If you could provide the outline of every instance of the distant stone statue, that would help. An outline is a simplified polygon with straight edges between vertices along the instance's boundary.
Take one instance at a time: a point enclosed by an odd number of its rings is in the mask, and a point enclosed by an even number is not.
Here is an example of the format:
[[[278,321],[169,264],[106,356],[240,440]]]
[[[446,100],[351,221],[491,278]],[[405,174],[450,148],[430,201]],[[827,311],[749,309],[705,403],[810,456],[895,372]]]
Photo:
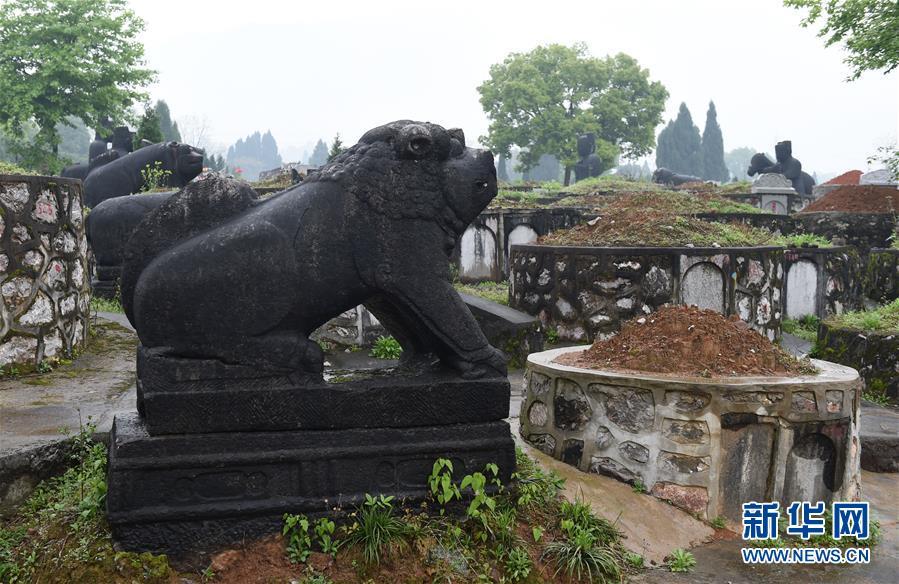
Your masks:
[[[704,182],[701,178],[696,176],[679,174],[662,167],[656,170],[652,176],[652,182],[659,184],[670,186],[676,186],[693,182]]]
[[[92,208],[107,199],[139,192],[144,189],[146,180],[142,173],[148,168],[167,173],[159,186],[178,188],[183,187],[202,172],[204,152],[192,146],[172,141],[155,144],[121,156],[118,150],[112,149],[106,154],[112,159],[91,170],[84,182],[84,192],[85,204]]]
[[[100,131],[95,132],[95,137],[89,146],[88,163],[81,163],[65,167],[60,174],[64,177],[81,179],[83,182],[91,171],[133,151],[133,134],[125,125],[115,128],[108,137],[103,137]],[[108,148],[112,141],[112,149]]]
[[[602,162],[598,155],[595,154],[596,148],[595,134],[588,133],[578,136],[577,142],[578,152],[580,159],[575,165],[574,169],[576,182],[592,177],[598,177],[602,171]]]
[[[801,195],[811,195],[815,180],[807,173],[802,171],[802,166],[799,160],[792,157],[792,150],[791,141],[783,141],[776,144],[775,148],[776,162],[772,162],[764,153],[756,153],[751,160],[747,173],[750,177],[759,174],[781,174],[790,180],[795,191]]]
[[[324,355],[309,334],[331,318],[363,302],[401,343],[406,367],[438,359],[467,379],[506,376],[504,355],[492,347],[450,282],[448,258],[458,238],[498,192],[492,153],[466,147],[463,132],[421,122],[399,121],[367,131],[360,142],[294,187],[260,202],[246,183],[213,175],[190,185],[148,214],[127,243],[121,283],[123,305],[145,349],[165,348],[176,355],[234,363],[269,372],[295,372],[320,379]],[[117,162],[142,154],[145,148]],[[114,162],[96,172],[114,169]]]

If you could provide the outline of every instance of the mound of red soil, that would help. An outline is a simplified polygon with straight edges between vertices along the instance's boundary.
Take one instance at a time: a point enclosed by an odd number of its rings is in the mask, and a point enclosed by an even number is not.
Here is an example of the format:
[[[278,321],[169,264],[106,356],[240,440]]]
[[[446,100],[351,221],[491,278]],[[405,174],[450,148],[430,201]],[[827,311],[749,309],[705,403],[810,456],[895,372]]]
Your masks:
[[[899,212],[899,189],[892,186],[866,185],[846,185],[832,191],[820,199],[814,202],[801,211],[803,213],[829,211],[873,213],[894,213]]]
[[[857,170],[850,170],[822,184],[829,185],[858,185],[863,171]]]
[[[664,306],[655,313],[626,322],[618,334],[604,341],[598,340],[588,349],[582,352],[564,354],[555,360],[560,364],[584,368],[622,370],[702,377],[752,376],[781,376],[814,372],[811,364],[793,358],[735,316],[726,317],[715,311],[683,306]]]

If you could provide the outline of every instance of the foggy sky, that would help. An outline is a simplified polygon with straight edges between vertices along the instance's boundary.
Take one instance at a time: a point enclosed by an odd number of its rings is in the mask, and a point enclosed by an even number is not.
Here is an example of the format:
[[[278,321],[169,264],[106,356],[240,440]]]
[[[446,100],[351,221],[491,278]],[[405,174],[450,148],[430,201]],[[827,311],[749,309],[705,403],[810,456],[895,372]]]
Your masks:
[[[802,12],[784,8],[779,0],[528,2],[455,2],[222,0],[216,1],[131,0],[133,9],[146,20],[145,45],[148,65],[159,72],[158,82],[149,89],[153,98],[167,100],[174,118],[189,126],[206,119],[211,149],[222,149],[251,132],[271,129],[286,160],[297,160],[320,137],[329,142],[338,131],[345,143],[353,144],[365,130],[395,119],[410,118],[463,128],[470,146],[486,131],[488,122],[478,101],[477,86],[488,78],[488,68],[511,52],[526,52],[538,44],[586,42],[593,56],[624,52],[636,58],[670,93],[663,124],[674,117],[681,101],[686,102],[701,132],[709,99],[715,101],[727,151],[743,145],[771,153],[777,140],[792,139],[794,154],[807,170],[829,175],[853,168],[867,169],[866,160],[879,146],[895,141],[899,122],[899,75],[868,72],[859,81],[847,82],[842,48],[826,48],[814,30],[799,28]]]

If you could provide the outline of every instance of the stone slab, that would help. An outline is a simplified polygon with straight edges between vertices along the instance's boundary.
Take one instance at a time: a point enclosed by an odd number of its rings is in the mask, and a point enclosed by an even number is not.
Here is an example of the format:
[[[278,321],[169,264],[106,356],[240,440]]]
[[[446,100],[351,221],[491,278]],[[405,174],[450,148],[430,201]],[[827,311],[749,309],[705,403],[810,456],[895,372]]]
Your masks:
[[[482,469],[488,463],[497,463],[503,482],[508,482],[514,469],[514,444],[506,421],[409,428],[356,429],[321,431],[242,432],[161,436],[151,436],[144,421],[135,413],[117,416],[111,434],[108,482],[107,511],[112,533],[123,550],[161,552],[178,557],[235,544],[241,540],[279,531],[283,512],[323,515],[338,507],[349,510],[363,501],[365,493],[380,493],[411,502],[423,500],[428,494],[427,478],[437,457],[452,459],[457,477]]]
[[[449,373],[431,372],[419,375],[388,375],[338,383],[303,384],[287,375],[279,376],[264,375],[252,369],[211,361],[170,357],[158,351],[138,348],[138,410],[145,416],[149,433],[153,435],[191,433],[362,428],[390,428],[484,422],[504,419],[508,415],[509,383],[506,377],[466,380]]]
[[[899,473],[899,409],[894,406],[886,407],[869,402],[863,401],[861,407],[861,426],[860,430],[861,450],[861,465],[864,470],[882,473]]]

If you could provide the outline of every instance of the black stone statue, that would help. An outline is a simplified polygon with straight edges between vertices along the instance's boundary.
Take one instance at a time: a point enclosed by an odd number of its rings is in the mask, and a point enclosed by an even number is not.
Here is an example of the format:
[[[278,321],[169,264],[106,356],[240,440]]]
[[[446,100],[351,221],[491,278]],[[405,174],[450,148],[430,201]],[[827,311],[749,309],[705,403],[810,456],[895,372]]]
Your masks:
[[[602,170],[602,163],[598,155],[595,154],[596,149],[595,134],[588,133],[578,136],[577,143],[578,151],[580,159],[575,165],[575,182],[600,175]]]
[[[169,172],[162,186],[181,188],[202,172],[204,151],[185,144],[174,142],[164,142],[141,148],[139,150],[122,155],[120,150],[115,148],[115,141],[114,148],[96,160],[103,159],[101,167],[92,168],[84,182],[84,192],[85,204],[92,208],[107,199],[139,192],[144,188],[145,179],[142,173],[147,167],[156,168],[154,164],[159,163],[158,170]]]
[[[112,130],[112,134],[104,138],[98,130],[95,134],[95,138],[89,146],[89,155],[87,163],[81,163],[65,167],[60,174],[64,177],[78,178],[84,181],[90,172],[101,166],[133,151],[133,134],[126,126],[120,126]],[[112,148],[108,149],[110,142],[112,142]]]
[[[670,186],[676,186],[692,182],[703,182],[703,179],[695,176],[678,174],[668,169],[662,167],[657,169],[652,176],[652,182]]]
[[[400,340],[407,363],[431,353],[469,378],[506,375],[503,355],[491,346],[449,281],[448,257],[457,239],[496,194],[495,170],[490,152],[466,148],[461,130],[447,130],[432,124],[401,121],[370,130],[355,146],[293,188],[260,203],[246,183],[214,177],[193,184],[149,214],[129,240],[122,277],[122,303],[145,348],[166,347],[179,355],[219,359],[274,371],[300,371],[318,376],[322,370],[322,352],[307,336],[326,321],[363,302]],[[96,173],[113,169],[113,162]]]
[[[801,162],[792,157],[792,150],[791,141],[782,141],[775,145],[776,163],[771,161],[764,153],[757,153],[752,158],[747,172],[749,176],[768,173],[781,174],[791,181],[794,189],[799,195],[811,195],[815,180],[807,173],[802,171]]]
[[[214,175],[191,183],[146,214],[126,244],[121,283],[122,304],[140,339],[137,360],[137,413],[117,415],[111,432],[108,471],[107,517],[117,545],[128,551],[151,551],[208,565],[208,554],[261,534],[280,532],[284,513],[329,514],[336,504],[346,508],[361,505],[367,494],[386,494],[416,504],[429,494],[427,478],[436,458],[452,459],[459,477],[497,463],[501,482],[508,482],[515,467],[515,452],[508,422],[510,388],[503,354],[491,346],[450,281],[449,258],[461,234],[498,192],[492,153],[466,147],[463,132],[424,122],[398,121],[368,131],[358,143],[292,188],[262,200],[245,182]],[[322,349],[307,336],[324,322],[363,302],[404,346],[401,367],[356,379],[324,381]],[[101,169],[140,154],[142,149]]]

